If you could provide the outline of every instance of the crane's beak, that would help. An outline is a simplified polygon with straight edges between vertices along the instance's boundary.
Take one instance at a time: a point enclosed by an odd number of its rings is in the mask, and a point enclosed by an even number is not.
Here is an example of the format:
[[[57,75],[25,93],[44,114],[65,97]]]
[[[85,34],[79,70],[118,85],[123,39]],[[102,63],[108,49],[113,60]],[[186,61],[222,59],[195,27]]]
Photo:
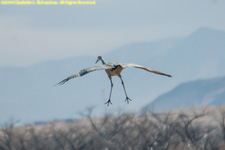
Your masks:
[[[98,59],[95,64],[100,60]]]

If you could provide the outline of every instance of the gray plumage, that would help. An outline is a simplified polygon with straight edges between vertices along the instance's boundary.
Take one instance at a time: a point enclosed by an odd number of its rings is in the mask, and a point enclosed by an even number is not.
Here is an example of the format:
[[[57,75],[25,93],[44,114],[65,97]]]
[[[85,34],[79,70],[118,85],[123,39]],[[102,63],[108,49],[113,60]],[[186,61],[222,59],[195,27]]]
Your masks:
[[[109,69],[112,67],[108,65],[97,65],[95,66],[94,66],[83,69],[79,72],[75,73],[67,78],[63,80],[57,84],[55,85],[61,85],[70,80],[70,79],[74,79],[73,78],[82,76],[93,71],[100,70]]]
[[[128,104],[130,100],[132,99],[128,98],[122,78],[121,74],[120,74],[123,69],[129,67],[133,67],[146,70],[146,71],[170,77],[172,77],[172,76],[158,71],[152,70],[136,64],[128,63],[113,63],[111,62],[106,64],[101,56],[98,56],[98,58],[96,62],[96,63],[101,60],[103,65],[97,65],[90,67],[84,69],[74,74],[63,80],[57,84],[55,85],[61,85],[73,78],[82,76],[94,71],[101,70],[105,70],[111,82],[111,89],[109,99],[106,103],[107,105],[112,104],[111,101],[111,96],[113,85],[111,76],[119,76],[121,80],[124,90],[124,91],[126,95],[126,100]]]

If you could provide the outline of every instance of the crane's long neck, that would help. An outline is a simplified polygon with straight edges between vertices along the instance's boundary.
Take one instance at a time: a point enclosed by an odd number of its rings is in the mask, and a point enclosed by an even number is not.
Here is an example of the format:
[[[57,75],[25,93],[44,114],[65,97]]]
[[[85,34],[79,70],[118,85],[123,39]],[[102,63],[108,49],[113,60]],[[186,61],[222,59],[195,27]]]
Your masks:
[[[106,64],[104,60],[102,58],[101,60],[103,65],[105,65]]]

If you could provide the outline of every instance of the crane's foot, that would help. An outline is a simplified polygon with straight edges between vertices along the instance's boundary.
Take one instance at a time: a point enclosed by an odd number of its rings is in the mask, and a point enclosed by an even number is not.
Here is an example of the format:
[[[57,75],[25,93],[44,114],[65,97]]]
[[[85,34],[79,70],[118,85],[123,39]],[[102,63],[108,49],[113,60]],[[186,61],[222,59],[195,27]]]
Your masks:
[[[110,99],[105,103],[108,107],[110,103],[111,105],[112,103]]]
[[[131,101],[133,101],[129,98],[127,96],[125,102],[127,102],[128,105],[130,100]]]

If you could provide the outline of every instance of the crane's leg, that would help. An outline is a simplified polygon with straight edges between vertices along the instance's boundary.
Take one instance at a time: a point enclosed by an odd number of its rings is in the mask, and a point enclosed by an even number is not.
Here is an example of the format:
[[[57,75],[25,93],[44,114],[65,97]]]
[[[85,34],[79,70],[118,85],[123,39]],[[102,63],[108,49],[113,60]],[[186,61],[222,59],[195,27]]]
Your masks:
[[[127,94],[124,84],[123,80],[121,76],[122,75],[118,75],[120,78],[125,92],[126,98],[125,102],[126,101],[129,105],[129,101],[133,101],[127,96]]]
[[[111,104],[112,104],[111,99],[111,97],[113,86],[112,78],[110,76],[109,78],[111,82],[111,88],[110,92],[109,99],[105,104],[107,104],[108,107],[110,103]]]

